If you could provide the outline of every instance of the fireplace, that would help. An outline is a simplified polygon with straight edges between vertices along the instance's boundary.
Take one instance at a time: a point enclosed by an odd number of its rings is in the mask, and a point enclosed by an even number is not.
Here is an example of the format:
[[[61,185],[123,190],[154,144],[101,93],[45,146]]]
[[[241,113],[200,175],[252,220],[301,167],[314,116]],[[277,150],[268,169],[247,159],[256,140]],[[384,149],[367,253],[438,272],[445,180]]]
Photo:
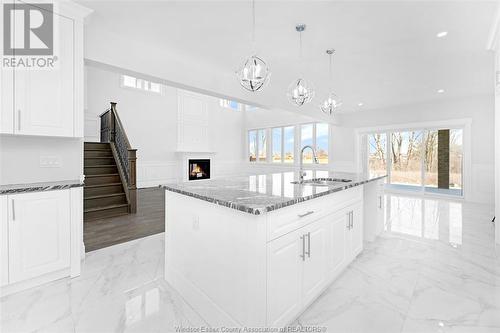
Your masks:
[[[188,162],[188,178],[191,182],[191,180],[195,180],[210,179],[210,159],[189,159]]]

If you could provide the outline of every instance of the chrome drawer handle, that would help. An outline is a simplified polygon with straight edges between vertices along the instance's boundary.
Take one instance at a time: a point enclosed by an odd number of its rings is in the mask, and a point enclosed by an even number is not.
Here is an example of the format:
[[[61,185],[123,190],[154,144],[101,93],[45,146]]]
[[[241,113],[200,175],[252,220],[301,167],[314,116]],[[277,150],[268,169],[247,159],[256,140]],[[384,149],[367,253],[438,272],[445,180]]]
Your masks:
[[[310,215],[314,213],[314,211],[309,211],[303,214],[298,214],[298,217],[301,218],[305,217],[306,216]]]
[[[306,235],[307,235],[308,243],[307,250],[306,255],[307,253],[308,258],[310,258],[311,252],[311,235],[309,231]]]
[[[305,261],[305,235],[301,236],[300,238],[302,241],[302,253],[303,254],[299,255],[302,259],[302,261]]]

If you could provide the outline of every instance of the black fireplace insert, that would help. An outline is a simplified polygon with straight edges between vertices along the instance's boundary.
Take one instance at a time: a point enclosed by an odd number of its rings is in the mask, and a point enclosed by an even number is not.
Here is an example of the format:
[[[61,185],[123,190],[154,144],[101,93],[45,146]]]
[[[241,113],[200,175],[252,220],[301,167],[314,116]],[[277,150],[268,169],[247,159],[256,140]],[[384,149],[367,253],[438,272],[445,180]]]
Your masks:
[[[189,159],[188,162],[188,178],[189,180],[193,180],[210,179],[210,159]]]

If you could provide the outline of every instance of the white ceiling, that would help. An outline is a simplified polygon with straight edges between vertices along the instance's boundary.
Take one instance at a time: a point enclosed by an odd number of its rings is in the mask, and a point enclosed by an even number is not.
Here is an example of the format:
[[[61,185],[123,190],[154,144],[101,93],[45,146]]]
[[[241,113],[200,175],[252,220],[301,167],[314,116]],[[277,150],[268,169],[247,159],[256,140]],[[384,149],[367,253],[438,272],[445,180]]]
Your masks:
[[[493,56],[486,49],[487,37],[495,15],[497,2],[467,1],[393,1],[343,2],[321,1],[256,1],[256,30],[258,54],[269,63],[272,73],[270,85],[262,93],[254,94],[242,91],[233,73],[250,52],[251,1],[185,1],[181,2],[111,1],[81,1],[82,4],[95,10],[87,25],[94,31],[87,43],[91,42],[106,31],[115,36],[122,36],[131,46],[135,42],[151,46],[148,52],[174,54],[191,62],[194,77],[199,69],[199,76],[212,75],[212,82],[225,81],[212,86],[200,79],[200,88],[269,106],[297,110],[286,101],[285,92],[290,82],[299,75],[298,36],[294,29],[295,23],[307,23],[307,28],[303,35],[304,77],[311,80],[317,88],[316,100],[304,110],[313,114],[319,112],[316,107],[327,93],[328,81],[328,58],[324,51],[328,48],[335,48],[337,52],[334,58],[334,90],[344,101],[343,110],[347,112],[426,102],[433,100],[493,93]],[[152,56],[151,60],[159,69],[170,65]],[[146,74],[162,76],[167,75],[160,70],[154,74],[149,66]],[[435,38],[439,31],[448,31],[446,38]],[[197,86],[192,78],[181,83]],[[164,78],[182,82],[182,75],[175,78]],[[141,65],[134,65],[133,70],[141,70]],[[444,89],[446,93],[438,94],[437,89]]]

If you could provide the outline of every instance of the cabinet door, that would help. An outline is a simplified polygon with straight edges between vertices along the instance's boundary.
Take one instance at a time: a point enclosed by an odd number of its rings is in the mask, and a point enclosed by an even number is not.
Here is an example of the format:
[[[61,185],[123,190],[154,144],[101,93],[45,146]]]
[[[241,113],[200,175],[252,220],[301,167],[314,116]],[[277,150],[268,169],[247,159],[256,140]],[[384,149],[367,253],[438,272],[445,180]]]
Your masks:
[[[9,134],[14,134],[14,117],[13,94],[13,87],[14,81],[13,74],[13,70],[5,68],[0,68],[0,129],[0,133]]]
[[[306,258],[303,267],[303,305],[308,304],[317,297],[328,282],[327,274],[328,260],[328,222],[328,218],[323,218],[307,227],[304,235],[306,238]]]
[[[304,248],[304,243],[302,238],[303,230],[288,234],[277,239],[268,244],[267,257],[268,255],[267,284],[267,302],[268,306],[267,313],[267,325],[275,327],[287,324],[301,309],[301,282],[303,259],[301,258]]]
[[[349,233],[349,225],[348,216],[345,212],[341,212],[328,217],[329,221],[329,239],[328,264],[331,277],[337,276],[346,265],[347,256],[347,252],[350,251],[350,244],[348,239]]]
[[[351,206],[350,210],[352,211],[352,226],[350,231],[351,245],[351,257],[353,258],[357,256],[363,249],[363,207],[361,203]]]
[[[63,190],[12,195],[8,197],[9,209],[9,283],[13,283],[28,279],[69,267],[70,263],[70,201],[68,190]]]
[[[74,54],[74,20],[54,13],[54,55],[58,57],[53,68],[47,69],[32,68],[22,69],[16,69],[14,73],[14,134],[57,136],[73,136],[74,132]]]

